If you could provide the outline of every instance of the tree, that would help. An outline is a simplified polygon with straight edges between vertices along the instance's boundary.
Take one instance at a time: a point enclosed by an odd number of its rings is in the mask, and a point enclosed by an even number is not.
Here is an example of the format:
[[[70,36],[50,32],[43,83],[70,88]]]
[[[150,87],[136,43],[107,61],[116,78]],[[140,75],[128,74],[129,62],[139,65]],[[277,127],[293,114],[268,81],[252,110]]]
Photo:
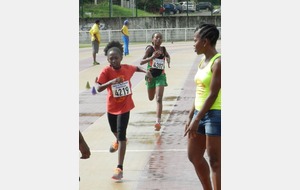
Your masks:
[[[161,5],[163,1],[161,0],[136,0],[138,9],[139,9],[149,12],[158,12]]]

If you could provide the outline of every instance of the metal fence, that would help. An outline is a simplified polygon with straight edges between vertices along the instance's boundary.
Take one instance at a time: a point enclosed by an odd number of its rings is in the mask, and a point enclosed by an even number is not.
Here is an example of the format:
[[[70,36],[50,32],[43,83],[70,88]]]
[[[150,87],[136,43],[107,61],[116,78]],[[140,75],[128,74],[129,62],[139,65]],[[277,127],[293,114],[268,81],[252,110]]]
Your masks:
[[[130,38],[130,42],[143,42],[147,43],[151,42],[152,35],[154,32],[158,32],[162,33],[164,41],[166,42],[185,41],[189,41],[193,40],[193,36],[195,28],[160,28],[156,29],[129,29]],[[113,40],[123,41],[122,40],[122,33],[118,30],[100,30],[101,38],[101,43],[107,43]],[[90,43],[90,36],[88,31],[80,31],[79,34],[79,43],[82,44],[86,44]],[[221,35],[221,30],[219,26],[219,30]]]

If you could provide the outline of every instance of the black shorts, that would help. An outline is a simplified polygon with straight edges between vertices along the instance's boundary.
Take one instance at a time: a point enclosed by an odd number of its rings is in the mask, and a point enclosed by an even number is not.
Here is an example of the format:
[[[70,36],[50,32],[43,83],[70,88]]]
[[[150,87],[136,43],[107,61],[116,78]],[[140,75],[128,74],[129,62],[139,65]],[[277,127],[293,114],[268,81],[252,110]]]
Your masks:
[[[118,141],[126,141],[126,132],[129,120],[130,112],[128,112],[118,115],[116,115],[108,113],[107,114],[109,123],[111,130],[113,133],[117,133],[117,137]]]

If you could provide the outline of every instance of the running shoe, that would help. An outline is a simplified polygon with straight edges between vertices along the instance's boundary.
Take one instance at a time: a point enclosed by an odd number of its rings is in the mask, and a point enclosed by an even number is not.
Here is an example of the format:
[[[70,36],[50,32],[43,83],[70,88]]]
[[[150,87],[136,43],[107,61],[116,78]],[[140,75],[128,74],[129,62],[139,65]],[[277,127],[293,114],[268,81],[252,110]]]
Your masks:
[[[155,131],[160,131],[161,128],[161,124],[159,123],[157,123],[153,126],[155,127]]]
[[[118,142],[116,141],[114,141],[110,147],[109,151],[112,153],[117,151],[118,149]]]
[[[120,168],[116,168],[114,171],[114,173],[112,177],[112,179],[119,180],[121,180],[123,177],[123,172]]]
[[[93,65],[100,65],[100,63],[98,62],[93,62]]]

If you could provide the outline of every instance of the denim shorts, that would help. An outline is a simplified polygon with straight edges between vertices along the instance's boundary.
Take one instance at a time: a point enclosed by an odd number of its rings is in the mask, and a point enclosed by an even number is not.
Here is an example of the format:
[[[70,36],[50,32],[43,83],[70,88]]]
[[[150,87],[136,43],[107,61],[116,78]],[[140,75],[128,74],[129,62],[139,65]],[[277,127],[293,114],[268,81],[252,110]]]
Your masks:
[[[221,110],[209,110],[201,120],[200,119],[199,126],[197,131],[199,134],[203,134],[211,136],[221,136]],[[194,111],[194,115],[193,117],[195,118],[199,111],[197,110]]]

